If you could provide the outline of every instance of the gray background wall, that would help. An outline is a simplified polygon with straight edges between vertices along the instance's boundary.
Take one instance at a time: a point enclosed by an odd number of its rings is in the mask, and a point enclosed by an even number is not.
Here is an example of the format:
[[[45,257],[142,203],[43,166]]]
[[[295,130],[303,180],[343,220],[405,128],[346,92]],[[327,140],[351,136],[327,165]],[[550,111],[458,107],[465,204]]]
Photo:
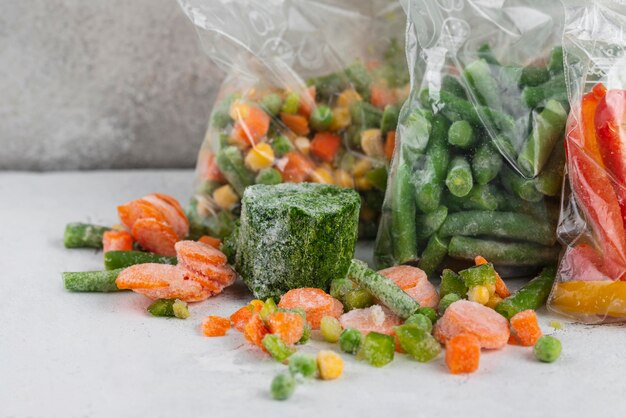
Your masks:
[[[193,167],[196,153],[203,137],[209,111],[222,75],[201,52],[192,24],[184,16],[175,0],[0,0],[0,169],[32,169],[39,170],[142,167]]]

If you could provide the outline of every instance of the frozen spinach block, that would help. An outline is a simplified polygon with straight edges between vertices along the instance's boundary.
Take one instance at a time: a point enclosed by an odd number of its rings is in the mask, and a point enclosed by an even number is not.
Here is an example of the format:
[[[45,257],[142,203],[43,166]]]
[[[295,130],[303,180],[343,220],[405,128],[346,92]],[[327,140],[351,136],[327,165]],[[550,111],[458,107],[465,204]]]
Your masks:
[[[356,245],[360,202],[359,194],[353,190],[327,185],[307,183],[286,183],[277,185],[255,185],[247,188],[243,197],[235,267],[256,298],[263,299],[271,297],[277,298],[292,288],[315,287],[328,290],[331,280],[346,276]]]

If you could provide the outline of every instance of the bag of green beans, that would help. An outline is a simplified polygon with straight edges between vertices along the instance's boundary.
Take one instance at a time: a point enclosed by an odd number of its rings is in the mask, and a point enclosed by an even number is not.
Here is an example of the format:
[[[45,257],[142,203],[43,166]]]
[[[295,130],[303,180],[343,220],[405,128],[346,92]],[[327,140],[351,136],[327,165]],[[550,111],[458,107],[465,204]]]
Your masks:
[[[537,0],[482,1],[401,0],[408,18],[407,35],[409,68],[413,78],[409,97],[400,111],[397,138],[375,251],[378,267],[407,263],[419,266],[431,275],[446,267],[460,268],[464,264],[473,264],[476,256],[482,256],[510,275],[528,275],[542,266],[556,262],[560,250],[555,236],[563,178],[564,159],[563,136],[569,108],[565,85],[562,50],[560,43],[563,26],[563,11],[560,3]]]
[[[406,18],[399,3],[382,0],[343,1],[339,0],[280,0],[268,2],[249,0],[179,0],[182,8],[195,25],[208,56],[227,73],[213,109],[205,139],[198,156],[195,187],[189,210],[192,234],[225,237],[231,232],[238,217],[243,189],[253,184],[273,184],[285,182],[315,182],[333,184],[358,190],[361,196],[360,236],[373,239],[376,234],[387,178],[387,167],[393,151],[399,109],[408,94],[408,76],[403,39]]]

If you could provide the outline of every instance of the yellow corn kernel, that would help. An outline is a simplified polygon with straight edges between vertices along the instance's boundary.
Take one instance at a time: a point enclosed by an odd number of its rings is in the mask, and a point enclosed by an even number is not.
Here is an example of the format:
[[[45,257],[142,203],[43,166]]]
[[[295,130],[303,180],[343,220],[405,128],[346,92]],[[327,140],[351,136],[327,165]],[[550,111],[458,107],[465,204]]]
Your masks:
[[[245,158],[245,163],[247,167],[254,171],[258,171],[265,168],[271,167],[274,161],[274,154],[273,150],[269,144],[265,143],[260,143],[250,149],[248,153]]]
[[[469,300],[480,304],[485,305],[489,302],[490,296],[489,289],[485,286],[477,285],[479,286],[474,286],[469,289],[467,295]]]
[[[247,103],[240,99],[233,101],[230,106],[229,111],[229,116],[235,121],[248,118],[250,107]]]
[[[230,185],[225,185],[216,189],[213,193],[212,197],[216,204],[221,208],[225,210],[229,210],[233,208],[237,204],[239,200],[238,196]]]
[[[333,115],[331,123],[329,127],[329,131],[337,131],[344,128],[348,127],[351,123],[351,118],[349,108],[345,107],[337,107],[332,110],[332,115]]]
[[[374,221],[376,216],[376,212],[373,209],[366,205],[362,205],[361,207],[360,214],[360,219],[367,222],[370,221]]]
[[[366,172],[370,170],[372,166],[372,162],[368,159],[366,158],[362,158],[355,163],[352,169],[352,173],[354,177],[360,177],[364,176]]]
[[[329,350],[321,350],[317,355],[317,362],[320,378],[324,380],[332,380],[337,378],[341,376],[343,372],[344,364],[343,360],[338,354],[333,351]]]
[[[494,294],[490,296],[486,306],[493,309],[502,301],[502,298],[499,296],[495,294]]]
[[[490,284],[486,285],[486,286],[488,290],[490,295],[494,295],[496,291],[496,289],[495,282],[494,284]]]
[[[302,153],[306,155],[308,155],[310,150],[310,141],[308,138],[300,136],[300,137],[295,138],[294,143],[295,147]]]
[[[384,157],[384,148],[381,130],[379,129],[368,129],[361,132],[361,146],[364,152],[367,156],[374,157]]]
[[[127,229],[122,225],[118,223],[111,226],[111,229],[118,231],[123,231]]]
[[[350,174],[346,171],[342,169],[337,169],[335,172],[335,183],[339,186],[345,188],[354,188],[354,180],[351,174]]]
[[[317,167],[311,174],[311,180],[316,183],[329,184],[333,184],[334,182],[333,176],[331,170],[325,167]]]
[[[364,177],[360,176],[362,177],[355,177],[355,188],[362,191],[369,190],[373,187],[370,181]]]
[[[352,103],[356,101],[361,101],[362,99],[360,95],[356,91],[352,89],[346,89],[339,94],[337,100],[337,106],[342,107],[349,108]]]

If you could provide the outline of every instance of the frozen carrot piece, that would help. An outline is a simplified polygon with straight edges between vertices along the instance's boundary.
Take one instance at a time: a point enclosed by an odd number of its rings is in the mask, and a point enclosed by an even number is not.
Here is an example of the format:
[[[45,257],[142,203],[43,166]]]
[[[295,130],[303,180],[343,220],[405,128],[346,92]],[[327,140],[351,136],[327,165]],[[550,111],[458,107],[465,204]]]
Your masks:
[[[321,318],[326,315],[338,318],[343,312],[343,305],[337,300],[320,289],[314,288],[300,288],[290,290],[283,295],[278,305],[279,307],[288,309],[301,308],[305,311],[307,320],[311,325],[313,329],[319,329]]]
[[[205,318],[202,324],[202,330],[204,336],[211,337],[225,336],[227,332],[231,326],[229,319],[218,316],[212,316],[210,315]]]
[[[304,136],[308,135],[310,131],[309,127],[309,123],[307,117],[297,114],[283,113],[280,114],[282,122],[294,133],[299,136]]]
[[[371,88],[371,93],[370,100],[371,104],[381,109],[388,105],[396,103],[396,98],[394,92],[385,86],[374,84]]]
[[[284,181],[298,183],[305,181],[313,171],[313,162],[305,156],[296,151],[290,151],[285,156],[285,161],[277,166],[284,180]]]
[[[500,275],[496,271],[496,276],[495,291],[497,295],[504,299],[505,298],[511,295],[511,293],[503,280]],[[475,256],[475,264],[478,265],[488,264],[488,261],[484,257],[480,256]]]
[[[507,343],[509,345],[521,345],[520,341],[519,340],[516,336],[517,335],[511,334]]]
[[[402,319],[385,307],[379,305],[375,305],[368,308],[358,309],[354,309],[340,316],[339,320],[341,325],[344,329],[351,328],[356,329],[365,335],[371,332],[375,332],[388,335],[394,335],[393,328],[401,324]]]
[[[133,248],[133,239],[130,233],[126,231],[118,230],[110,230],[103,233],[103,252],[114,251],[131,251]]]
[[[477,370],[479,365],[481,345],[479,340],[473,334],[459,334],[449,340],[446,345],[445,361],[448,368],[452,374],[471,373]]]
[[[324,162],[332,162],[337,154],[341,145],[341,138],[337,135],[327,132],[317,132],[313,138],[310,145],[310,152]]]
[[[387,131],[384,147],[385,158],[386,157],[388,161],[392,161],[393,153],[395,148],[396,136],[396,132],[394,131],[389,131],[388,133]]]
[[[267,322],[268,327],[270,332],[278,336],[287,344],[293,345],[300,340],[304,332],[305,322],[304,318],[299,314],[292,312],[285,312],[277,311],[269,315]]]
[[[219,238],[211,237],[213,236],[204,235],[197,240],[200,242],[209,245],[214,248],[219,250],[222,242]]]
[[[136,221],[132,228],[132,235],[142,248],[146,250],[160,255],[171,256],[176,255],[175,244],[178,240],[178,236],[171,226],[165,222],[152,218],[143,218]]]
[[[165,222],[165,217],[152,203],[142,199],[137,199],[117,207],[118,215],[123,225],[130,230],[132,229],[136,221],[140,219],[150,218]]]
[[[220,183],[224,183],[225,179],[220,170],[216,162],[215,156],[212,151],[206,149],[202,149],[199,154],[197,166],[196,171],[199,178],[204,180],[213,181]]]
[[[401,265],[392,267],[379,271],[379,273],[395,282],[398,286],[408,294],[423,307],[437,307],[439,303],[439,295],[434,285],[430,283],[426,274],[424,271],[416,267]]]
[[[316,90],[315,86],[309,86],[307,90],[307,94],[302,96],[299,103],[298,112],[299,114],[304,116],[308,119],[313,107],[315,104]]]
[[[236,277],[236,273],[229,266],[225,265],[227,260],[226,256],[220,251],[209,245],[199,242],[186,240],[177,242],[175,246],[179,266],[183,267],[190,271],[195,273],[199,276],[195,279],[214,281],[223,285],[229,285],[233,283]]]
[[[510,321],[511,328],[519,343],[524,346],[534,346],[538,339],[542,336],[542,332],[538,322],[536,312],[530,309],[518,313],[511,318]]]
[[[448,340],[460,334],[465,333],[475,335],[480,342],[482,348],[493,349],[497,349],[501,348],[507,344],[510,334],[508,321],[504,317],[493,310],[478,303],[465,300],[460,300],[453,303],[446,309],[444,314],[436,323],[434,329],[434,335],[442,344],[446,344]]]
[[[246,112],[237,115],[237,116],[232,136],[238,139],[247,141],[251,145],[257,144],[267,133],[269,129],[270,121],[269,115],[259,108],[251,105]]]
[[[130,266],[122,271],[118,276],[116,280],[116,284],[119,289],[132,289],[143,288],[147,289],[168,287],[170,280],[168,276],[176,273],[172,273],[173,269],[162,269],[153,264],[149,263]]]
[[[181,212],[178,208],[170,203],[174,199],[168,196],[160,194],[150,194],[143,197],[143,199],[153,204],[154,207],[161,212],[166,223],[172,227],[178,236],[179,240],[185,238],[189,232],[189,223],[185,214]]]
[[[244,336],[248,341],[262,349],[264,351],[266,351],[262,343],[263,339],[269,332],[264,323],[257,312],[251,318],[244,327]]]
[[[253,313],[252,309],[250,305],[245,305],[247,306],[242,307],[232,314],[231,313],[230,319],[235,329],[243,333],[244,328],[247,323],[252,317]]]

